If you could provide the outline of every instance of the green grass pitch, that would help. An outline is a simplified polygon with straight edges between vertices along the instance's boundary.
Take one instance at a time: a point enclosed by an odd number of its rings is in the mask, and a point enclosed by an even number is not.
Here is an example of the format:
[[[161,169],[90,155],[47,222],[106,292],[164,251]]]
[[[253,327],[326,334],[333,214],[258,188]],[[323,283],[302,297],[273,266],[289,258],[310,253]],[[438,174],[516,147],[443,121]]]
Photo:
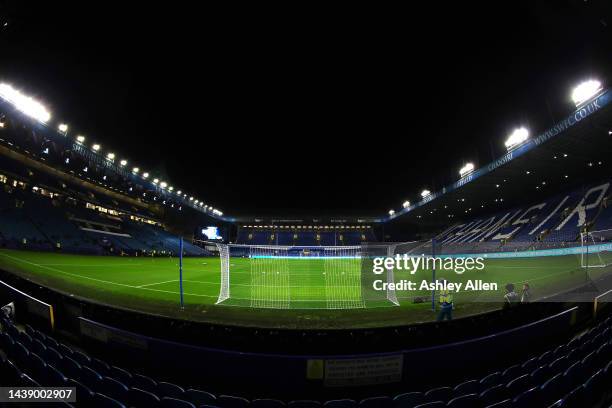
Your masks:
[[[384,294],[364,289],[355,283],[360,281],[359,276],[353,276],[356,260],[346,260],[347,277],[340,271],[326,271],[320,259],[312,258],[307,260],[286,259],[283,267],[290,271],[289,278],[280,289],[275,278],[251,273],[252,264],[249,259],[231,258],[231,298],[220,305],[215,305],[219,293],[220,277],[220,261],[218,257],[184,259],[183,283],[185,308],[179,308],[179,279],[178,258],[88,256],[9,250],[0,250],[0,268],[61,292],[100,303],[122,308],[186,319],[234,325],[292,328],[346,328],[400,325],[434,320],[436,315],[431,310],[431,292],[398,292],[399,308],[384,299]],[[546,296],[584,283],[588,277],[577,256],[552,257],[488,260],[484,271],[473,271],[458,275],[451,272],[438,273],[437,277],[456,282],[478,279],[498,283],[498,292],[461,292],[454,295],[456,305],[455,316],[460,317],[500,308],[505,284],[511,282],[518,286],[523,282],[530,282],[534,297]],[[431,272],[423,271],[413,276],[396,272],[396,279],[431,280]],[[598,271],[589,270],[590,277],[606,272],[601,267]],[[421,296],[426,303],[415,303],[414,298]],[[344,299],[335,303],[332,299]],[[281,298],[281,302],[270,300]]]

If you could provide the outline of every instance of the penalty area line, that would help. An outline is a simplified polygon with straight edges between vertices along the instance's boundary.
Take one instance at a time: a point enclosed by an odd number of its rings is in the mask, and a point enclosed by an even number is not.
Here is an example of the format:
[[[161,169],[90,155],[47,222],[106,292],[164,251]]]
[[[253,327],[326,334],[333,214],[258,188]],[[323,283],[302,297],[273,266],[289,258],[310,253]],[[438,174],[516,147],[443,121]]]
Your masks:
[[[168,283],[177,282],[180,280],[175,279],[174,280],[170,280],[162,282],[153,283],[136,286],[138,288],[143,288],[151,286],[159,285]]]

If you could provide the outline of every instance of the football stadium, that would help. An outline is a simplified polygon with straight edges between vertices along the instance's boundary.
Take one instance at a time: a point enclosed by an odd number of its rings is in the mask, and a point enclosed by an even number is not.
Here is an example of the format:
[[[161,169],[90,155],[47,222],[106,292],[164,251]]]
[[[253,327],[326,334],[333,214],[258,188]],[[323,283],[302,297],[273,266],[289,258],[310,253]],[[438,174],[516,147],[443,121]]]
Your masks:
[[[105,49],[113,33],[100,42],[92,37],[98,23],[90,20],[49,32],[56,9],[29,13],[13,4],[0,14],[7,61],[0,69],[0,407],[233,408],[612,408],[612,72],[606,4],[563,2],[553,6],[520,6],[496,29],[481,21],[480,30],[505,30],[519,11],[533,13],[521,34],[487,53],[487,59],[504,61],[507,54],[524,46],[519,38],[538,38],[525,56],[554,60],[555,64],[513,64],[496,83],[455,84],[426,118],[426,102],[407,112],[379,110],[371,100],[361,112],[376,112],[373,138],[354,153],[342,142],[336,146],[306,105],[336,106],[332,81],[322,84],[311,104],[294,95],[270,104],[261,92],[254,101],[246,84],[259,81],[245,74],[239,85],[199,86],[192,72],[171,56],[147,73],[139,65],[146,52],[119,42]],[[180,99],[167,88],[139,96],[134,83],[166,71],[172,64],[176,82],[192,84],[187,90],[203,109],[191,119],[168,107]],[[591,58],[585,66],[556,42],[574,36],[564,30],[570,20],[580,27],[575,53]],[[298,81],[296,76],[256,71],[275,91]],[[277,144],[263,134],[276,131],[264,113],[276,105],[280,132],[292,141]],[[263,53],[267,68],[279,61],[240,36],[238,54]],[[390,114],[411,136],[405,140],[382,130]],[[37,45],[43,30],[53,38],[67,28],[66,44],[54,40],[47,51]],[[115,22],[122,41],[137,24],[126,8],[125,20]],[[188,26],[185,14],[163,16],[176,31]],[[361,122],[348,126],[341,117],[336,122],[362,137],[372,129]],[[452,63],[467,79],[479,76],[458,59]],[[484,97],[498,87],[508,93],[493,100]],[[325,52],[317,49],[308,58],[328,62]],[[500,134],[484,134],[503,123],[513,123]],[[238,79],[221,68],[216,80]],[[160,27],[139,26],[155,39]],[[125,46],[128,52],[112,63],[117,48]],[[203,91],[210,91],[215,107],[207,106]],[[354,108],[349,99],[362,97],[346,93],[341,101]],[[421,114],[423,119],[418,132],[411,121]],[[242,142],[242,130],[258,140]],[[421,158],[401,154],[421,149]],[[322,136],[303,137],[316,129]]]

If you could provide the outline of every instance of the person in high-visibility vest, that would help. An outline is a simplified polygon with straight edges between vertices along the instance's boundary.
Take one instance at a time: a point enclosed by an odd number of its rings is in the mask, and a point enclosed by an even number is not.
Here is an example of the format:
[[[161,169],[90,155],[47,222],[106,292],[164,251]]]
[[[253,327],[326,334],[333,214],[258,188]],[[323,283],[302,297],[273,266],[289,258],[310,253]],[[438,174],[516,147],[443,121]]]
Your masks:
[[[454,307],[453,296],[451,292],[446,289],[444,289],[439,292],[439,297],[440,311],[437,320],[440,321],[447,319],[450,320],[452,319],[452,311]],[[446,281],[442,279],[442,283],[446,283]]]

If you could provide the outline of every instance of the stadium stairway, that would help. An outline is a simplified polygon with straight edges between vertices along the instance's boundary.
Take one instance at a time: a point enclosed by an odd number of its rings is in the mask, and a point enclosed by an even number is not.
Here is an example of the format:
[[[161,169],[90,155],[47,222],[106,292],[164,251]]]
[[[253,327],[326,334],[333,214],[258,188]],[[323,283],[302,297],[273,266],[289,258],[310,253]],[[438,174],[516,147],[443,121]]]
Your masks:
[[[427,390],[407,392],[395,395],[375,396],[358,401],[347,399],[323,401],[305,400],[283,401],[266,398],[247,399],[236,395],[220,395],[204,390],[184,387],[123,369],[91,356],[60,342],[28,325],[21,329],[5,317],[0,317],[0,374],[4,384],[24,386],[67,386],[76,388],[78,403],[57,406],[137,408],[318,408],[510,408],[528,408],[535,407],[572,408],[609,407],[612,400],[612,318],[608,318],[581,335],[537,355],[474,379],[467,379],[461,383]]]

